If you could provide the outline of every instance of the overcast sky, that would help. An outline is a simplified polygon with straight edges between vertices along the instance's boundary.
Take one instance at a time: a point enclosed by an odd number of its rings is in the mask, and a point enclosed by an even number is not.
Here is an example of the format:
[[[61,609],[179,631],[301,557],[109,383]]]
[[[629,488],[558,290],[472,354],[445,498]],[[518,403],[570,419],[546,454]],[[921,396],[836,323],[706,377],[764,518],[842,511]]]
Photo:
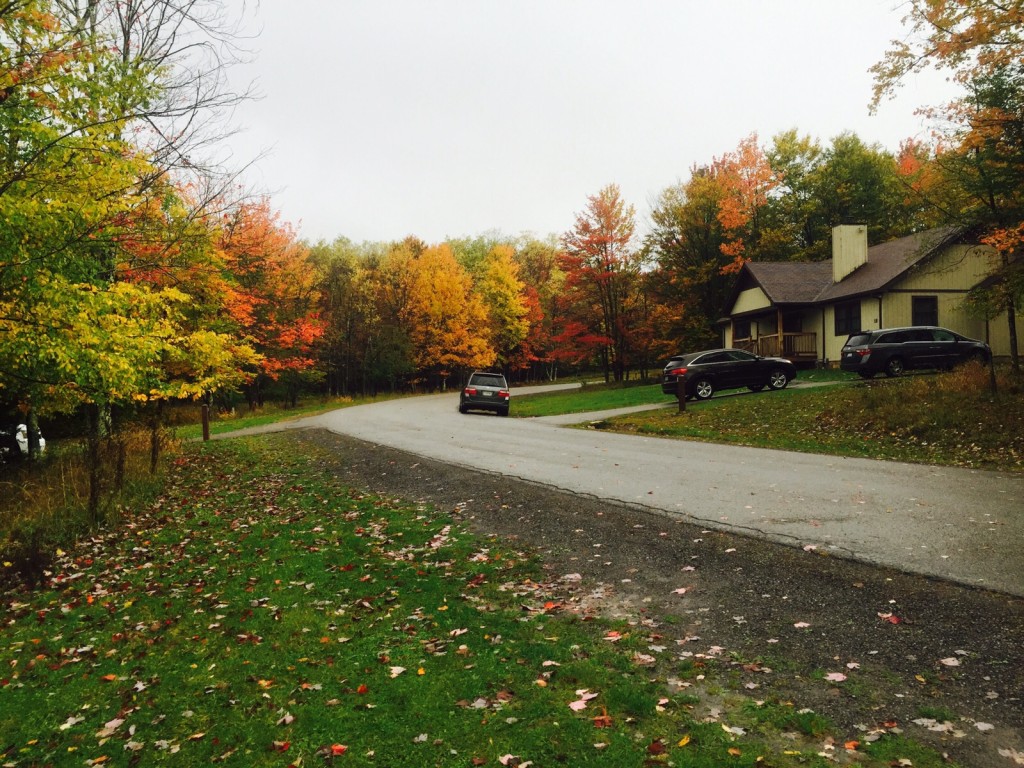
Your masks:
[[[895,151],[902,139],[927,133],[914,108],[947,100],[953,90],[938,76],[915,80],[874,116],[867,113],[872,81],[868,68],[881,58],[891,39],[906,35],[898,0],[260,0],[228,0],[246,8],[252,61],[231,71],[237,86],[253,81],[263,97],[238,109],[232,121],[242,131],[228,140],[237,161],[267,153],[246,175],[247,182],[271,194],[274,207],[309,240],[390,241],[414,234],[429,243],[490,233],[548,235],[566,232],[591,195],[613,182],[636,208],[641,229],[661,190],[688,178],[690,169],[734,149],[742,138],[756,131],[763,144],[790,127],[825,142],[845,130]]]

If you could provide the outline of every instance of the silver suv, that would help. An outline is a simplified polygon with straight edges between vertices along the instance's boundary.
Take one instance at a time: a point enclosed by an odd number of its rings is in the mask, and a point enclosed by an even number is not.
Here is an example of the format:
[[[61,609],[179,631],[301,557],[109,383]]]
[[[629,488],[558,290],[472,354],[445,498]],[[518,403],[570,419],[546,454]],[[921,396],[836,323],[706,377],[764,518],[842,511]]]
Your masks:
[[[510,393],[505,377],[500,373],[476,371],[471,374],[467,383],[460,394],[459,413],[466,413],[470,410],[488,410],[496,412],[499,416],[508,416],[510,405]]]

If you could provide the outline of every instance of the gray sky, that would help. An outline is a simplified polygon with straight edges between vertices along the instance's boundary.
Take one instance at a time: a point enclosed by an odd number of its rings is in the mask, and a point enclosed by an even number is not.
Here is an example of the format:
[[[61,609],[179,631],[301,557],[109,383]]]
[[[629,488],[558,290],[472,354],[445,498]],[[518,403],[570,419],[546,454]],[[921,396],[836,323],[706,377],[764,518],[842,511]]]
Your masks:
[[[635,205],[641,229],[660,191],[689,177],[690,169],[736,148],[739,140],[755,131],[763,144],[790,127],[825,142],[847,129],[894,152],[903,138],[927,135],[915,107],[947,101],[953,90],[938,75],[913,81],[873,116],[867,114],[872,82],[867,68],[880,59],[892,39],[906,34],[896,0],[263,0],[247,0],[248,29],[259,34],[249,45],[254,61],[232,70],[234,83],[254,81],[263,98],[239,108],[233,122],[243,131],[229,140],[238,161],[268,152],[246,175],[247,182],[270,193],[275,208],[308,239],[395,240],[411,234],[430,242],[495,232],[544,236],[566,232],[591,195],[610,183],[618,184],[626,201]]]

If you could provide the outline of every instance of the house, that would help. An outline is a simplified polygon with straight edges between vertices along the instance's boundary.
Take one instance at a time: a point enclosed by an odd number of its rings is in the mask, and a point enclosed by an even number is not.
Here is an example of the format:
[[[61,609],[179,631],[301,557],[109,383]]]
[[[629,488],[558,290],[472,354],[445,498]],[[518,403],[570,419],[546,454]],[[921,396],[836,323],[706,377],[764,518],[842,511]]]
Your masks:
[[[741,268],[725,322],[725,344],[766,356],[782,356],[801,364],[837,364],[844,341],[854,331],[912,325],[941,325],[969,337],[989,341],[996,356],[1009,356],[1009,336],[1005,314],[989,321],[968,314],[963,303],[970,289],[984,282],[996,270],[998,257],[993,249],[964,239],[957,228],[946,227],[931,229],[871,247],[867,246],[867,228],[863,225],[846,225],[833,228],[833,258],[829,261],[808,263],[786,262],[764,263],[749,262]],[[1024,324],[1018,316],[1018,338],[1024,338]]]

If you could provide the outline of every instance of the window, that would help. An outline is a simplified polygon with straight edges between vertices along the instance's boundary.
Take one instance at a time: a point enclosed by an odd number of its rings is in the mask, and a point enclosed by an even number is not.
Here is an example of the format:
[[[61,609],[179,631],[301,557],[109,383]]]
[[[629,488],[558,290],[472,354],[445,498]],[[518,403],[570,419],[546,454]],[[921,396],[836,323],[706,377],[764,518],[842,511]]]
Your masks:
[[[834,332],[837,337],[845,336],[853,333],[861,329],[861,305],[859,301],[835,305],[834,310]]]
[[[922,325],[933,326],[938,324],[938,301],[936,296],[914,296],[912,299],[912,325]]]
[[[733,339],[747,339],[751,338],[751,323],[749,319],[745,320],[735,320],[733,326]]]

